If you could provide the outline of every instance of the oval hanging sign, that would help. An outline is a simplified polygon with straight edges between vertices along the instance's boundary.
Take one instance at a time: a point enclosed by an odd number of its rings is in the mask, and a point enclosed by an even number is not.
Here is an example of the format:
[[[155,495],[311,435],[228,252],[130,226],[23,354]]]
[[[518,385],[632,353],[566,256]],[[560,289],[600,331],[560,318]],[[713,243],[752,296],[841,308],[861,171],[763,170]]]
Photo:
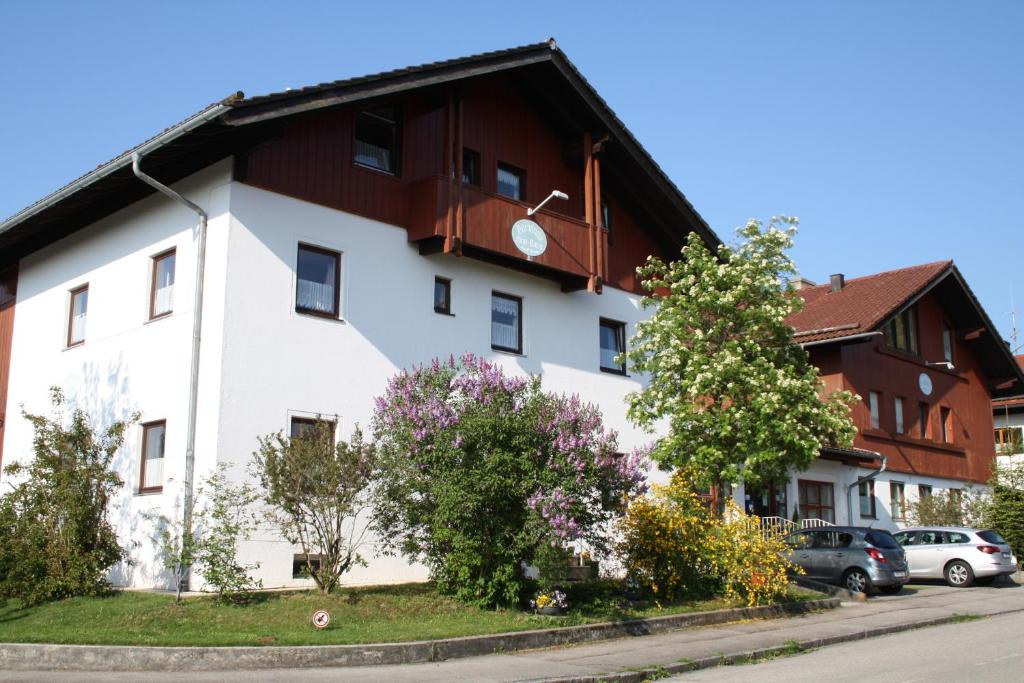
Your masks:
[[[511,231],[513,242],[520,251],[528,256],[533,257],[543,254],[547,247],[547,238],[542,228],[532,220],[522,218],[514,223]]]

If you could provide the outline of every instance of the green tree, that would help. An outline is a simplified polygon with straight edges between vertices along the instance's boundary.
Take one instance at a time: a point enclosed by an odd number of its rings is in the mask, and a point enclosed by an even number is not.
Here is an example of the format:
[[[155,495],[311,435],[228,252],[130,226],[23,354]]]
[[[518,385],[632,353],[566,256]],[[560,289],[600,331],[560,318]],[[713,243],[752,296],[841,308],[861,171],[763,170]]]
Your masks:
[[[254,455],[253,469],[263,488],[265,502],[271,507],[271,517],[289,541],[301,547],[306,557],[306,571],[324,595],[338,587],[342,576],[354,566],[367,564],[361,554],[372,526],[360,517],[369,507],[369,487],[376,474],[376,451],[370,444],[364,443],[361,431],[357,429],[350,441],[334,442],[334,422],[319,420],[310,432],[299,437],[290,438],[278,433],[260,438],[260,448]]]
[[[824,445],[849,446],[855,433],[848,405],[856,396],[841,390],[825,396],[817,368],[810,363],[806,352],[794,342],[793,331],[785,319],[803,304],[787,282],[796,269],[787,254],[796,230],[796,219],[776,217],[766,227],[754,219],[737,232],[742,241],[737,247],[721,246],[716,254],[709,250],[695,233],[691,233],[679,259],[668,263],[652,256],[638,271],[649,294],[642,306],[656,309],[650,318],[638,324],[627,355],[634,371],[650,376],[645,388],[628,396],[630,418],[647,430],[667,421],[667,434],[658,443],[652,455],[665,468],[692,466],[701,485],[743,481],[752,486],[788,478],[790,469],[806,469]]]
[[[968,487],[964,489],[953,489],[938,491],[909,503],[907,507],[908,517],[915,526],[963,526],[976,527],[986,525],[992,502],[989,492]]]
[[[6,475],[18,482],[0,500],[0,594],[18,598],[28,605],[73,596],[98,594],[110,588],[104,576],[114,564],[127,558],[109,518],[112,499],[124,482],[111,468],[113,457],[123,443],[125,430],[135,418],[116,422],[104,430],[93,430],[87,413],[75,408],[66,421],[64,411],[67,404],[59,387],[51,388],[52,416],[22,413],[34,426],[33,457],[27,464],[13,463],[4,468]]]

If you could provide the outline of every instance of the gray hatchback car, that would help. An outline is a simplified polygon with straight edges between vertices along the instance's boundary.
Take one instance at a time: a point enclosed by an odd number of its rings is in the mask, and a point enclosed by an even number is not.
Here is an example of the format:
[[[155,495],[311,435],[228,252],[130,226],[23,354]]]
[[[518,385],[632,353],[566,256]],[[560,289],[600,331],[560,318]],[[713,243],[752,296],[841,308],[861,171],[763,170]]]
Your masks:
[[[807,578],[842,585],[850,591],[868,593],[876,589],[886,593],[896,593],[910,580],[904,551],[889,531],[862,527],[841,527],[835,526],[802,530],[791,533],[784,539],[789,549],[788,558],[804,569]]]

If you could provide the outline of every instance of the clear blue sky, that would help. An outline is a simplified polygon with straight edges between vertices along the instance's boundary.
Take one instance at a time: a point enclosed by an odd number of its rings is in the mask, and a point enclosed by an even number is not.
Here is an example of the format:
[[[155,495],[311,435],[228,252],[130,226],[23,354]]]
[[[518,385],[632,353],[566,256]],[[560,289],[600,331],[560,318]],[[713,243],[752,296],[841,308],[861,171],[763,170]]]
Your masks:
[[[7,1],[0,3],[0,215],[7,216],[190,113],[239,89],[250,95],[539,41],[552,36],[724,239],[747,218],[785,213],[801,217],[802,225],[794,257],[805,276],[820,282],[836,271],[851,276],[952,257],[1002,332],[1008,335],[1012,286],[1019,309],[1024,309],[1024,206],[1024,2],[868,2],[640,2],[328,2],[83,2]]]

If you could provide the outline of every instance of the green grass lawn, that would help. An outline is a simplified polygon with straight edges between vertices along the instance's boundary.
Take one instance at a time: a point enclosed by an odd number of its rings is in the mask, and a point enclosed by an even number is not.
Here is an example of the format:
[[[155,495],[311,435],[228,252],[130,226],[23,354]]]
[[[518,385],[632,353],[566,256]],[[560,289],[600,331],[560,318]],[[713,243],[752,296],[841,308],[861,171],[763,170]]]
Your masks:
[[[591,588],[566,617],[552,619],[509,610],[481,610],[438,595],[428,583],[348,589],[325,598],[312,591],[266,592],[244,606],[225,605],[210,597],[189,598],[177,605],[171,595],[137,592],[116,592],[107,597],[74,598],[23,609],[13,601],[0,601],[0,642],[129,645],[297,645],[346,644],[422,640],[524,630],[727,608],[737,605],[719,598],[693,601],[661,608],[619,609],[610,586]],[[311,616],[316,609],[328,609],[332,619],[329,628],[319,632],[311,624]],[[796,601],[820,596],[803,592],[790,596]]]

